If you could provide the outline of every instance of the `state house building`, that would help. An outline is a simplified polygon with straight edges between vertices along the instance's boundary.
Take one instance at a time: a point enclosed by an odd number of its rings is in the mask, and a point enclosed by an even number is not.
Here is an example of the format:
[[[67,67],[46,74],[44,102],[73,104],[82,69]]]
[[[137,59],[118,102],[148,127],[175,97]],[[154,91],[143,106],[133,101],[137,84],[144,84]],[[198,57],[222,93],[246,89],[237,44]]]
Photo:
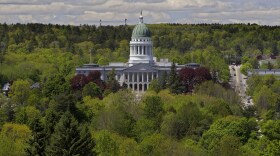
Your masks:
[[[169,62],[168,59],[161,59],[158,63],[156,57],[153,57],[153,43],[151,39],[151,32],[143,22],[143,17],[141,13],[139,20],[140,19],[139,23],[134,27],[130,43],[130,54],[129,59],[127,63],[114,62],[108,63],[110,64],[105,66],[101,66],[94,64],[86,64],[81,67],[76,68],[76,74],[82,74],[87,75],[93,71],[100,71],[102,80],[106,81],[108,74],[111,70],[115,69],[115,79],[119,82],[121,86],[126,86],[134,91],[143,92],[147,90],[152,80],[157,78],[161,76],[164,72],[169,73],[171,69],[172,62]],[[195,68],[199,66],[198,64],[193,64],[192,63],[185,65],[176,65],[177,70],[187,66]]]

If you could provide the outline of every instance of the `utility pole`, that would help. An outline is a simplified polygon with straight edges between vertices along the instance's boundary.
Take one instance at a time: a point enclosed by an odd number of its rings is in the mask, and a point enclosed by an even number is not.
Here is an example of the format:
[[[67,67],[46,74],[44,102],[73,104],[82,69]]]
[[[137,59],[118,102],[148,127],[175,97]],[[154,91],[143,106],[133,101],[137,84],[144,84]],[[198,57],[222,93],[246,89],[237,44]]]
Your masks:
[[[127,19],[125,19],[125,27],[127,24]]]
[[[100,18],[100,28],[102,24],[102,20]]]

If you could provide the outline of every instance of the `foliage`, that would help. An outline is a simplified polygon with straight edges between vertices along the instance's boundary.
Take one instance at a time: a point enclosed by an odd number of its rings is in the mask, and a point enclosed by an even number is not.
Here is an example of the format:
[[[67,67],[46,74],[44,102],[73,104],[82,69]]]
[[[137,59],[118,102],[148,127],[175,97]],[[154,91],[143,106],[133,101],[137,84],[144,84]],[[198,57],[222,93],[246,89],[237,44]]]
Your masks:
[[[25,125],[17,124],[8,123],[4,124],[0,134],[0,155],[5,155],[18,156],[25,155],[24,150],[26,147],[27,146],[25,142],[29,137],[31,133],[30,129]]]
[[[47,146],[47,153],[51,155],[91,155],[93,154],[91,150],[92,150],[94,144],[93,143],[90,136],[89,131],[85,129],[85,130],[81,131],[77,122],[74,117],[68,110],[67,112],[63,114],[57,125],[55,126],[55,130],[51,137],[50,145]]]
[[[24,150],[26,151],[26,155],[32,156],[34,155],[43,156],[45,155],[45,151],[46,141],[45,142],[46,137],[44,129],[40,121],[39,122],[39,118],[35,118],[31,124],[31,128],[32,132],[31,138],[27,141],[28,147]]]
[[[170,92],[174,94],[176,94],[180,93],[180,84],[179,79],[176,68],[176,65],[173,61],[171,68],[168,80],[168,84]]]
[[[102,94],[101,90],[95,83],[91,82],[85,85],[82,92],[84,98],[86,96],[97,97],[102,98]]]
[[[119,83],[115,78],[115,70],[114,67],[112,71],[110,71],[110,73],[108,74],[107,85],[107,89],[110,91],[108,92],[113,92],[113,93],[117,92],[120,88],[120,84]]]
[[[26,80],[18,80],[14,82],[11,87],[12,94],[11,95],[12,99],[17,103],[21,105],[27,104],[26,103],[30,93],[30,83]]]
[[[166,115],[163,120],[161,127],[161,131],[165,134],[177,139],[181,139],[185,137],[185,136],[189,136],[195,133],[196,128],[199,127],[199,122],[201,121],[202,117],[202,115],[195,103],[189,103],[180,107],[177,113],[176,114],[172,113]]]
[[[206,149],[213,152],[217,146],[223,136],[227,136],[230,135],[238,138],[243,143],[247,142],[247,141],[250,137],[251,133],[256,130],[256,122],[252,120],[249,120],[245,118],[241,118],[232,116],[227,116],[229,117],[222,118],[213,123],[208,131],[204,133],[200,141],[201,146]]]
[[[8,98],[2,94],[0,94],[0,130],[2,126],[5,122],[10,122],[14,119],[14,115],[15,111],[14,110],[14,105],[13,107],[11,99]]]
[[[40,118],[41,115],[39,110],[32,106],[26,106],[24,107],[19,107],[15,114],[15,120],[17,123],[29,125],[30,127],[30,125],[33,121],[34,119],[39,118]]]
[[[249,63],[244,63],[246,64],[242,64],[242,66],[240,68],[241,73],[247,76],[248,74],[248,70],[254,69],[253,68],[253,66]]]

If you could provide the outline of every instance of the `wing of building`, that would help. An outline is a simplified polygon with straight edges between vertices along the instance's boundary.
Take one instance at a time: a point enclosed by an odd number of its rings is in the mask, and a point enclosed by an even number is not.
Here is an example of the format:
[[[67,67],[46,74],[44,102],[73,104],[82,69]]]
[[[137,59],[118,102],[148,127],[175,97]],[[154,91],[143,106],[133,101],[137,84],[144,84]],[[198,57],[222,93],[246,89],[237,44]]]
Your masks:
[[[110,63],[106,66],[100,66],[96,64],[86,64],[82,67],[76,68],[76,74],[82,74],[87,75],[91,72],[96,71],[100,71],[102,80],[106,81],[109,72],[114,69],[115,71],[115,78],[119,82],[121,86],[126,86],[134,91],[138,91],[143,92],[147,90],[152,80],[157,78],[161,76],[164,72],[169,73],[171,68],[172,62],[169,62],[168,59],[160,59],[159,63],[153,55],[153,43],[151,39],[151,32],[148,28],[144,23],[142,14],[141,13],[139,22],[133,30],[131,39],[130,44],[130,54],[129,59],[127,63]],[[200,66],[197,64],[180,65],[176,64],[177,70],[178,70],[186,66],[193,67],[195,68]]]

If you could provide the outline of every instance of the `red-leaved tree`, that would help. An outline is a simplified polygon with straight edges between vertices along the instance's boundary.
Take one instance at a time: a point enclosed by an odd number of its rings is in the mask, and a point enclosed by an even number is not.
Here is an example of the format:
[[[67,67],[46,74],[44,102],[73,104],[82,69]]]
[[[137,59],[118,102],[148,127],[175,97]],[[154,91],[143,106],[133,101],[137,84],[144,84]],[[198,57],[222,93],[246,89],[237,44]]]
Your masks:
[[[102,91],[104,91],[106,87],[106,86],[105,82],[101,80],[100,75],[101,77],[101,73],[98,71],[94,71],[92,72],[91,72],[86,76],[82,74],[75,75],[71,80],[71,86],[73,90],[81,90],[84,86],[90,82],[92,82],[98,85]]]
[[[185,67],[186,68],[182,68],[179,72],[179,78],[181,83],[184,88],[184,92],[190,92],[193,88],[194,83],[195,71],[193,68]]]
[[[92,71],[94,72],[90,72],[87,77],[88,82],[93,82],[99,86],[102,91],[104,91],[106,87],[106,86],[105,82],[101,80],[101,73],[98,71]]]
[[[195,71],[194,83],[197,84],[201,83],[205,81],[213,79],[212,78],[212,77],[208,68],[204,67],[198,67],[200,68],[196,68]]]
[[[86,76],[82,74],[77,74],[79,75],[75,75],[71,80],[71,86],[73,90],[79,90],[83,88],[88,82],[88,80]]]

